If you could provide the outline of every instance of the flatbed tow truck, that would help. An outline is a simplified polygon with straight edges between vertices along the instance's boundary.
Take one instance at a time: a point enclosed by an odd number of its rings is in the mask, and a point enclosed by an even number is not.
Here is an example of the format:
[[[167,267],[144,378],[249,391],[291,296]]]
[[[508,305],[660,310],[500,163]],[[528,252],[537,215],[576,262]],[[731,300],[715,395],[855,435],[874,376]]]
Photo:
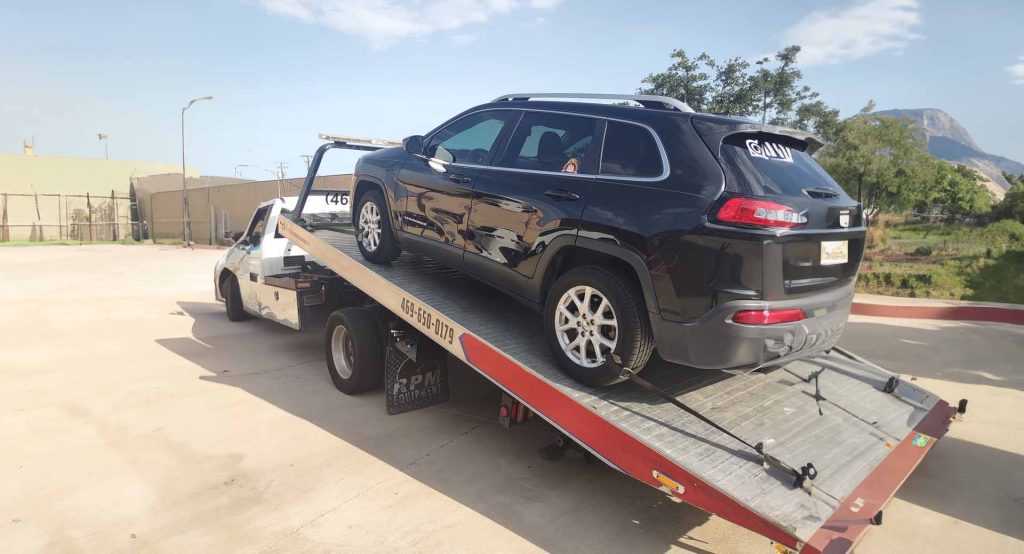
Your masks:
[[[408,411],[409,407],[392,410],[392,400],[407,400],[417,384],[436,388],[447,381],[433,373],[407,380],[399,375],[404,361],[419,358],[438,359],[423,353],[439,348],[484,376],[505,392],[500,417],[506,424],[532,411],[562,433],[558,445],[577,445],[612,467],[666,493],[675,501],[688,503],[769,538],[777,552],[849,552],[870,526],[882,523],[882,509],[966,406],[966,399],[953,406],[891,372],[840,348],[767,370],[744,373],[693,370],[654,363],[640,376],[613,387],[593,388],[578,383],[558,370],[542,337],[538,314],[472,279],[429,259],[405,254],[389,265],[372,265],[360,256],[353,233],[314,216],[304,217],[303,208],[310,195],[337,191],[314,191],[314,179],[326,151],[337,148],[368,151],[396,145],[386,142],[321,135],[328,142],[317,149],[293,213],[280,219],[278,231],[350,287],[364,293],[360,306],[343,310],[373,310],[376,329],[361,336],[374,336],[387,351],[383,378],[389,413]],[[411,395],[415,407],[435,401]],[[332,357],[331,336],[327,333],[326,356]],[[392,353],[404,353],[396,365]]]

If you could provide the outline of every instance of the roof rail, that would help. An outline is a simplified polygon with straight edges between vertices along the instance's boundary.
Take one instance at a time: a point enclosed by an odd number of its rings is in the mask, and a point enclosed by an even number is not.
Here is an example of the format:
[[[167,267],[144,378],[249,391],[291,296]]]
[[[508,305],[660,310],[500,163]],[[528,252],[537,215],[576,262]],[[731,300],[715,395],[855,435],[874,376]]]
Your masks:
[[[493,102],[538,99],[593,99],[616,100],[627,100],[636,102],[646,108],[659,109],[672,109],[688,113],[695,112],[687,104],[674,98],[664,96],[625,94],[603,94],[581,93],[526,93],[522,94],[509,94],[498,97]]]

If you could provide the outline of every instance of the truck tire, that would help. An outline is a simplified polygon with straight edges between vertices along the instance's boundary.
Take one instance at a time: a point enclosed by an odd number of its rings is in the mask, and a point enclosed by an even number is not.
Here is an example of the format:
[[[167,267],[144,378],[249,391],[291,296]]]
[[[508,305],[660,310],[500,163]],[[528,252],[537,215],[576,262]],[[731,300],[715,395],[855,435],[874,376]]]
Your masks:
[[[237,279],[234,275],[229,275],[221,284],[221,294],[224,300],[227,316],[229,320],[235,322],[247,320],[253,318],[244,309],[239,286]]]
[[[605,386],[622,382],[628,378],[627,368],[635,373],[642,370],[650,358],[654,348],[653,332],[638,287],[623,274],[598,266],[582,266],[569,271],[557,279],[547,295],[544,312],[545,330],[550,347],[562,369],[579,382],[592,386]]]
[[[382,384],[384,371],[384,356],[383,345],[376,315],[367,308],[348,307],[334,311],[328,319],[325,331],[325,353],[331,379],[338,390],[349,395],[373,389]]]
[[[381,192],[376,189],[370,189],[359,197],[355,223],[358,248],[365,259],[371,262],[381,264],[391,262],[402,253],[396,241],[391,226],[387,204]]]

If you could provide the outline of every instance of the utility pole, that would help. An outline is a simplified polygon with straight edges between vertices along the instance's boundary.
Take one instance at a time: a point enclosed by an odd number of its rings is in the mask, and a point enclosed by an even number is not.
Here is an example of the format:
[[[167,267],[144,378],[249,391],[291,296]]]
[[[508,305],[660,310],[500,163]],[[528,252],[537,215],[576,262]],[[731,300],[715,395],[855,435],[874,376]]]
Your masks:
[[[311,165],[312,155],[305,154],[300,156],[303,160],[306,166],[307,171],[307,175]]]
[[[283,180],[286,174],[287,166],[285,162],[277,162],[278,197],[283,197],[282,184],[283,186]]]

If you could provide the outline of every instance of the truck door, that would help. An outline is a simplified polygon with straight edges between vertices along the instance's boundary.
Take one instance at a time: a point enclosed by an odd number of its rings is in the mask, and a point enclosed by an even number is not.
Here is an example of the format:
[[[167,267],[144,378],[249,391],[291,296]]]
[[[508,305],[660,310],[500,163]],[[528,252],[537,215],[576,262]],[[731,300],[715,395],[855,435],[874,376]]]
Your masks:
[[[575,236],[583,210],[592,188],[597,171],[604,121],[591,117],[547,112],[528,112],[524,114],[501,157],[477,179],[473,189],[473,200],[469,220],[464,265],[469,272],[505,289],[527,296],[529,281],[534,278],[540,258],[546,247],[555,237],[566,234]]]
[[[262,282],[262,264],[261,260],[262,246],[266,233],[268,219],[273,205],[267,205],[257,209],[245,234],[242,238],[239,250],[240,255],[237,264],[233,264],[238,281],[243,304],[248,311],[259,313],[259,303],[255,285]]]

